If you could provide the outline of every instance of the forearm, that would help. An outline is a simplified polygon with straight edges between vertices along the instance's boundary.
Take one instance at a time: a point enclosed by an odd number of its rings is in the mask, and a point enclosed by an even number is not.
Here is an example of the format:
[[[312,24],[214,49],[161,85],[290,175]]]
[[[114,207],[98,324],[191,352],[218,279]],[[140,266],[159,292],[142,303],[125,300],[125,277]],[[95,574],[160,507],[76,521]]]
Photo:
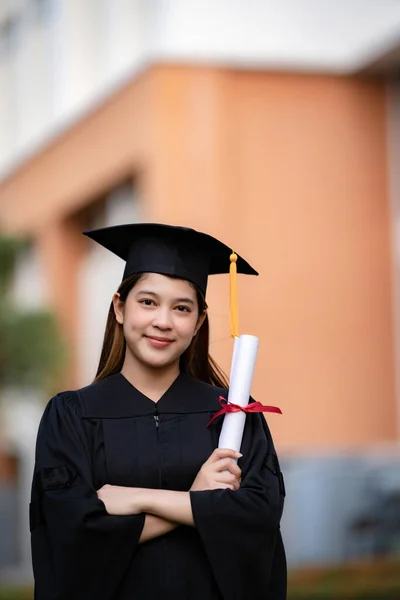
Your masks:
[[[173,522],[189,526],[195,526],[193,516],[189,492],[182,492],[166,490],[151,489],[143,491],[142,510],[147,513],[154,515]]]
[[[98,498],[104,503],[108,513],[114,515],[133,515],[143,513],[147,515],[154,515],[162,519],[179,524],[194,526],[190,497],[189,492],[182,492],[157,489],[139,488],[120,486],[115,486],[107,484],[97,491]],[[151,530],[159,526],[150,521],[148,526]]]
[[[139,544],[146,542],[154,538],[159,537],[168,533],[180,525],[179,524],[162,518],[152,514],[146,514],[145,523],[139,540]]]

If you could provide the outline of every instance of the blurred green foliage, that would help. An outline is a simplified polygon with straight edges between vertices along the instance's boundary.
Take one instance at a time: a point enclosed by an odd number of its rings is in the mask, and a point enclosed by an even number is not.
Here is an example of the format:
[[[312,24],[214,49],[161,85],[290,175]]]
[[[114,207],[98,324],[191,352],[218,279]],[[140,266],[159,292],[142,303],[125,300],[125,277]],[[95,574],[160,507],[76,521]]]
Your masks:
[[[23,250],[27,248],[28,244],[27,240],[24,239],[6,236],[0,236],[0,295],[4,296],[7,294],[18,258]]]
[[[288,589],[288,600],[400,600],[400,560],[386,560],[345,565],[335,568],[301,570],[290,573]]]
[[[41,389],[50,390],[54,387],[55,380],[60,376],[62,367],[66,354],[66,349],[55,316],[49,311],[45,309],[24,311],[15,306],[10,293],[13,274],[20,254],[27,246],[27,241],[14,238],[0,236],[0,388],[9,385],[36,387]]]
[[[5,305],[0,301],[0,387],[7,385],[30,386],[46,389],[51,388],[60,370],[64,352],[64,347],[55,318],[50,312],[44,310],[24,313],[16,311]]]
[[[18,587],[9,587],[5,588],[0,586],[0,600],[33,600],[33,591],[31,587],[26,587],[22,588]]]

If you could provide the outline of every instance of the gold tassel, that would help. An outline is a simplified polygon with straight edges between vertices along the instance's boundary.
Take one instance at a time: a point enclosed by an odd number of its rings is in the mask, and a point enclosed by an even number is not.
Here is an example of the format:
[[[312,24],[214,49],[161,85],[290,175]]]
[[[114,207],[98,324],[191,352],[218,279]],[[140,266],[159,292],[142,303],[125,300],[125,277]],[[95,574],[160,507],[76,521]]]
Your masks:
[[[238,307],[237,275],[237,267],[236,263],[238,257],[233,250],[230,256],[230,335],[233,337],[239,337]]]

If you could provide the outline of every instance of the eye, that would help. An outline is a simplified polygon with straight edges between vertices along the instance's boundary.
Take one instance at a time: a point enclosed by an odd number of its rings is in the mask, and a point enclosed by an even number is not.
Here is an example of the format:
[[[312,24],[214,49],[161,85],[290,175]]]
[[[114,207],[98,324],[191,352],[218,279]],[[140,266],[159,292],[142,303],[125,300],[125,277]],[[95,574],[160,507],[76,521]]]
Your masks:
[[[188,306],[182,305],[180,305],[175,308],[180,312],[191,312],[190,308]]]
[[[145,306],[151,306],[155,305],[155,304],[154,300],[150,299],[143,299],[139,301],[139,303]]]

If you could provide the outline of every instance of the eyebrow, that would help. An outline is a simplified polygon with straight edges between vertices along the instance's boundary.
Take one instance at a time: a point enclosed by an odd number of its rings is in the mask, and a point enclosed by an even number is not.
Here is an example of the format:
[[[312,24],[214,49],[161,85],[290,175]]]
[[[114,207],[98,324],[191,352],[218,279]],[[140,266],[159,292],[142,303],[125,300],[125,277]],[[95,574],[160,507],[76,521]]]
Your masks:
[[[194,305],[195,303],[192,299],[185,297],[180,297],[182,298],[177,298],[173,301],[177,302],[188,303]],[[154,297],[158,297],[158,294],[149,290],[138,290],[138,295],[142,294],[145,295],[149,295]]]

